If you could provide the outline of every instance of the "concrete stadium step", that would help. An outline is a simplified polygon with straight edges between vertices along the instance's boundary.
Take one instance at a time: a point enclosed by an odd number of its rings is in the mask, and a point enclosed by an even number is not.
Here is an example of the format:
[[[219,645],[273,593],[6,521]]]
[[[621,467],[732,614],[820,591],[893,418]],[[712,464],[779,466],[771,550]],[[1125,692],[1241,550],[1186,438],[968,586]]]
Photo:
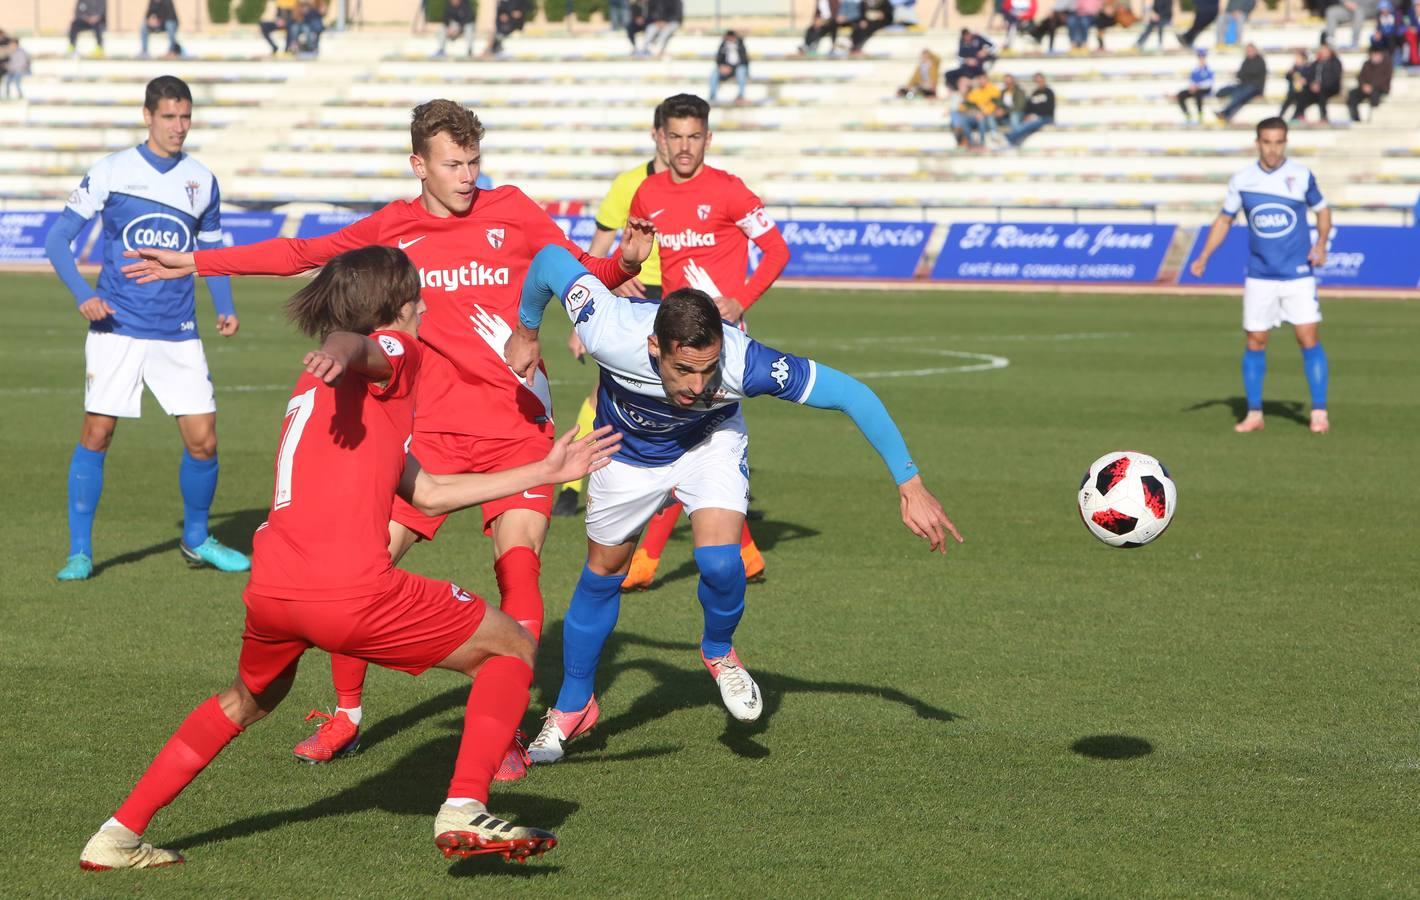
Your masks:
[[[0,104],[0,127],[40,126],[47,127],[67,126],[77,128],[89,127],[93,129],[142,127],[141,98],[136,102],[124,105],[63,104],[59,105],[35,104]],[[233,106],[212,106],[202,112],[200,122],[201,128],[221,128],[245,119],[250,113],[249,108]]]
[[[25,84],[26,98],[30,104],[65,105],[116,105],[130,107],[141,105],[143,85],[123,82],[115,83],[106,80],[86,81],[68,81],[33,79]],[[233,83],[200,83],[190,84],[195,107],[199,110],[216,106],[255,106],[274,99],[290,89],[280,82],[237,82]]]
[[[344,95],[344,102],[410,105],[435,97],[449,97],[478,109],[489,105],[537,104],[543,106],[575,106],[581,104],[638,103],[642,109],[650,109],[666,97],[668,92],[666,86],[636,82],[619,85],[613,91],[600,84],[579,84],[561,85],[551,91],[543,84],[505,83],[483,85],[466,83],[457,85],[423,83],[371,82],[351,85]],[[750,84],[745,95],[752,101],[763,102],[768,98],[768,88],[760,84]],[[721,88],[735,90],[732,84]]]

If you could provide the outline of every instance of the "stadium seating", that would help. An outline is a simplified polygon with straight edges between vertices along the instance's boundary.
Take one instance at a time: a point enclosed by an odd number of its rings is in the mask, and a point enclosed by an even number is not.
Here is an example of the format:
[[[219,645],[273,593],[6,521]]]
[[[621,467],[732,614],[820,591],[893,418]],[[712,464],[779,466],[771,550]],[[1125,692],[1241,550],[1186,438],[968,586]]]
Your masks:
[[[140,141],[143,129],[136,108],[146,79],[167,71],[190,80],[199,106],[190,147],[218,172],[227,203],[253,206],[372,205],[412,193],[407,161],[407,109],[422,100],[444,95],[476,107],[486,124],[485,169],[496,182],[514,182],[539,199],[596,202],[611,175],[648,156],[651,106],[670,92],[704,92],[716,37],[678,35],[666,61],[630,60],[620,36],[520,37],[498,61],[431,60],[432,40],[401,33],[329,34],[320,60],[270,60],[256,35],[184,37],[194,58],[173,62],[122,57],[135,36],[113,35],[108,60],[68,60],[61,37],[26,41],[36,58],[26,103],[0,104],[0,207],[60,204],[96,155]],[[1036,207],[1029,217],[1155,218],[1192,224],[1212,216],[1227,175],[1251,158],[1251,122],[1276,110],[1291,48],[1315,42],[1312,27],[1257,26],[1246,35],[1265,49],[1271,74],[1267,99],[1252,102],[1231,126],[1186,126],[1171,96],[1185,81],[1193,56],[1177,48],[1161,54],[1126,52],[1138,31],[1110,31],[1110,53],[1081,56],[1028,53],[1005,56],[993,70],[1022,79],[1043,71],[1058,94],[1058,125],[1033,136],[1020,152],[963,153],[953,144],[941,101],[899,100],[893,95],[924,45],[951,56],[955,33],[886,33],[874,39],[868,58],[798,58],[792,35],[751,36],[750,105],[718,108],[712,160],[742,175],[772,206],[828,217],[887,210],[893,216],[946,221],[1002,213],[1002,207]],[[1363,125],[1329,128],[1306,125],[1293,131],[1291,154],[1314,167],[1347,221],[1400,224],[1420,189],[1420,81],[1397,72],[1393,96]],[[1226,84],[1241,54],[1228,47],[1213,54],[1212,65]],[[1342,54],[1350,87],[1363,56],[1348,50]],[[1333,122],[1348,118],[1341,97],[1332,106]]]

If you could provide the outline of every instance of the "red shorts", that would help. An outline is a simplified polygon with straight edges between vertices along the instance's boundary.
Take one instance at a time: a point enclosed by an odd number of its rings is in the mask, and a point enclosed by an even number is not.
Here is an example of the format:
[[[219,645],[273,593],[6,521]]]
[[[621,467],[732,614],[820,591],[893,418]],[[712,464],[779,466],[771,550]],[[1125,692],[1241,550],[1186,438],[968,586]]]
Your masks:
[[[499,471],[541,461],[547,455],[553,442],[552,435],[533,434],[516,438],[489,438],[461,434],[415,431],[409,450],[429,472],[437,474],[484,473]],[[550,484],[532,488],[519,494],[482,504],[485,534],[491,533],[492,522],[509,509],[530,509],[550,519],[556,485]],[[427,516],[399,497],[395,497],[392,518],[426,540],[432,539],[448,515]]]
[[[476,632],[486,613],[486,601],[452,584],[393,569],[371,595],[349,599],[297,600],[267,596],[248,589],[244,594],[247,613],[238,673],[249,690],[259,695],[277,678],[294,675],[299,657],[312,646],[417,675],[440,662]]]

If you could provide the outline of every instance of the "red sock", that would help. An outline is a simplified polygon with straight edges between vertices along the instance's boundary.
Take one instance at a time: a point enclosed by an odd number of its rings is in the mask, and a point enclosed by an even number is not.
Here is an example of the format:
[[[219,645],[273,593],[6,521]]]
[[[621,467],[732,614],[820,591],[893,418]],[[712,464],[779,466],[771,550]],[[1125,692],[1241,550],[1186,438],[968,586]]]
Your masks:
[[[368,665],[364,660],[333,653],[331,657],[332,680],[337,694],[337,701],[339,708],[352,709],[361,707],[363,689]]]
[[[749,529],[747,520],[742,527],[742,533],[740,543],[741,549],[754,546],[754,540]]]
[[[242,729],[232,722],[222,710],[217,698],[213,695],[193,710],[163,747],[114,816],[123,825],[138,834],[142,834],[157,811],[170,803],[217,755]]]
[[[544,604],[539,585],[540,571],[540,560],[532,547],[516,546],[503,553],[494,563],[494,570],[501,598],[500,606],[503,611],[519,622],[531,635],[535,641],[539,641],[544,617]]]
[[[659,559],[677,523],[684,506],[678,502],[674,502],[653,517],[646,527],[641,546],[652,559]]]
[[[467,704],[463,730],[448,796],[472,798],[487,803],[490,781],[503,762],[514,733],[528,707],[532,668],[515,657],[499,656],[486,661],[475,676]]]

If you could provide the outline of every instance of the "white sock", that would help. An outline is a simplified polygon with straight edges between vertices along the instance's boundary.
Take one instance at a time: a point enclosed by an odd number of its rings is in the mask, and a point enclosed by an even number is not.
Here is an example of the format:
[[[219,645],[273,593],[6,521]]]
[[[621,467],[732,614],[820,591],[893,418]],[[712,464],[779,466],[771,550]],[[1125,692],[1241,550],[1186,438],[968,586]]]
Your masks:
[[[136,833],[131,831],[114,817],[111,817],[102,825],[100,830],[115,828],[121,829],[136,836]]]
[[[354,725],[360,726],[362,718],[362,707],[358,706],[352,708],[336,707],[336,714],[344,712]]]
[[[445,800],[445,805],[462,807],[472,804],[477,804],[480,808],[484,808],[484,804],[476,799],[467,797],[450,797]]]

